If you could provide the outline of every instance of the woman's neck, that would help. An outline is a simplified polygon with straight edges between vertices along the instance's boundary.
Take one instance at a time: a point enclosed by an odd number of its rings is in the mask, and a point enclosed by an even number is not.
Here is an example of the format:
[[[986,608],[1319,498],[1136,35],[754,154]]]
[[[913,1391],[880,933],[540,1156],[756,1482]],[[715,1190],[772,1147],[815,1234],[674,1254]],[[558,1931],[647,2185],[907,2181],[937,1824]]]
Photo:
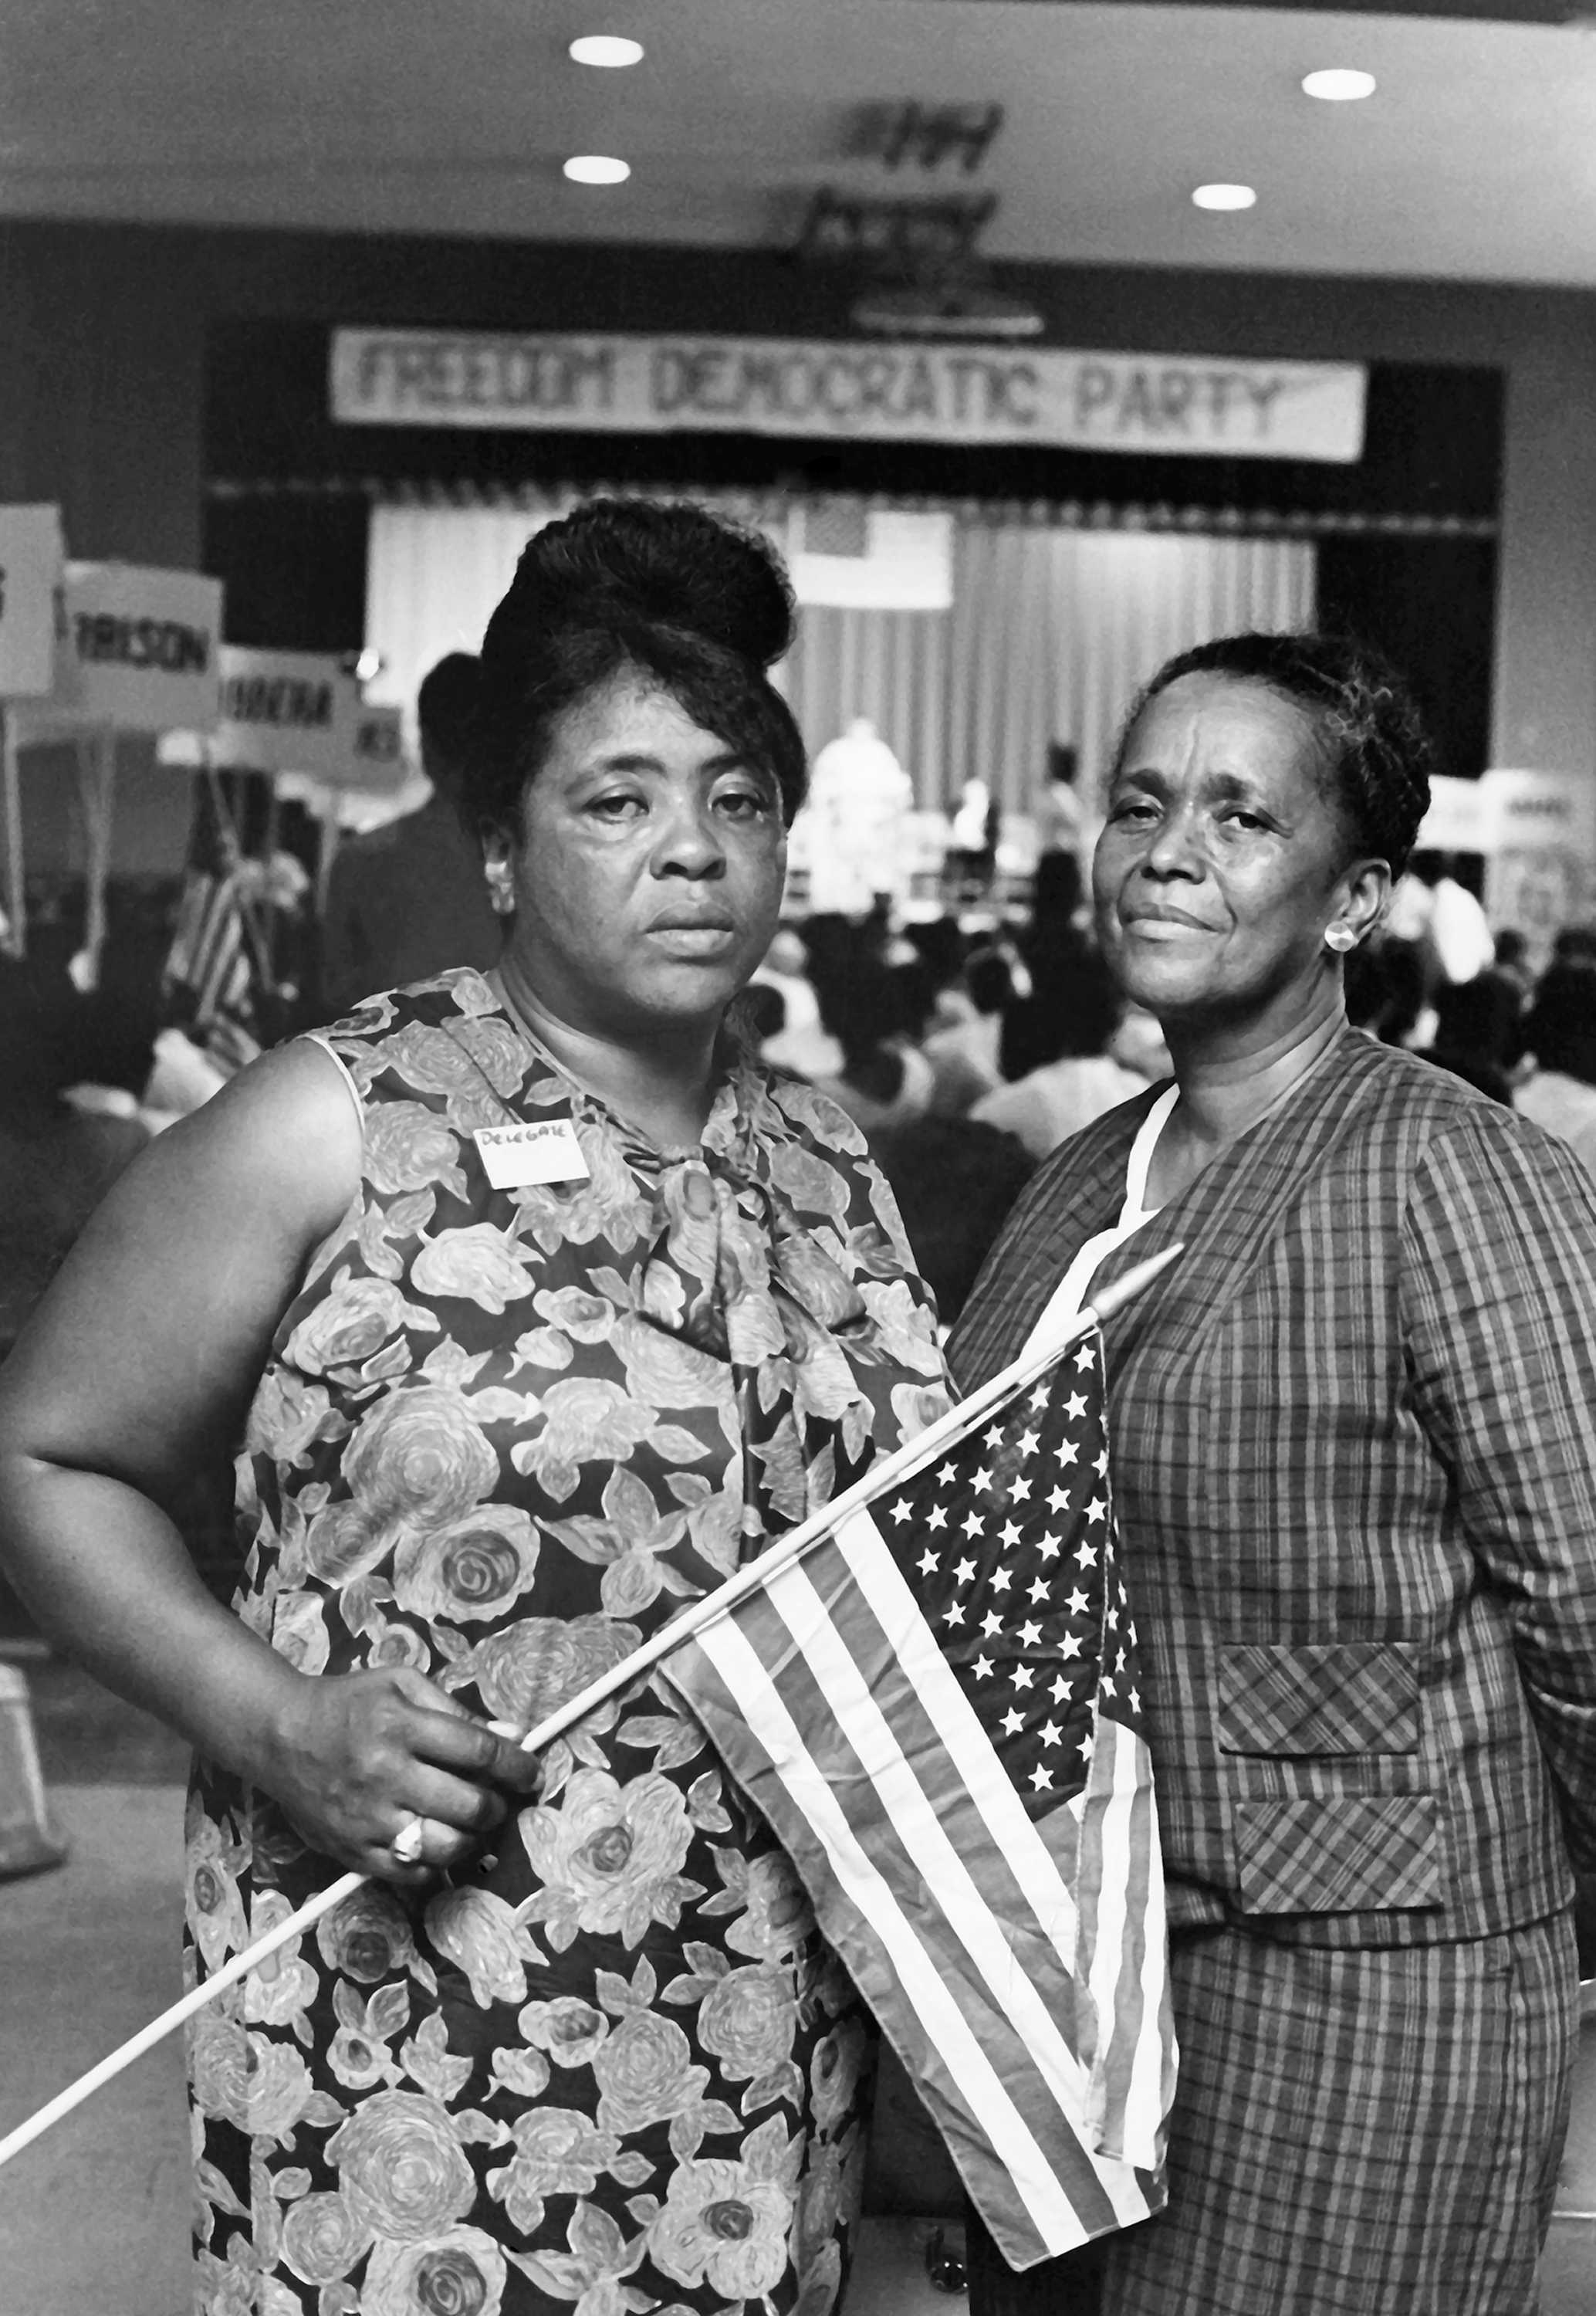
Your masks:
[[[637,1045],[578,1029],[547,1008],[508,958],[485,976],[510,1013],[577,1083],[665,1148],[693,1147],[700,1142],[714,1099],[716,1024],[654,1036]]]
[[[1345,1025],[1344,1007],[1339,992],[1313,1009],[1312,1014],[1270,1039],[1243,1050],[1232,1034],[1164,1025],[1181,1092],[1159,1141],[1149,1178],[1148,1199],[1159,1205],[1185,1187],[1213,1158],[1267,1114],[1328,1048]]]

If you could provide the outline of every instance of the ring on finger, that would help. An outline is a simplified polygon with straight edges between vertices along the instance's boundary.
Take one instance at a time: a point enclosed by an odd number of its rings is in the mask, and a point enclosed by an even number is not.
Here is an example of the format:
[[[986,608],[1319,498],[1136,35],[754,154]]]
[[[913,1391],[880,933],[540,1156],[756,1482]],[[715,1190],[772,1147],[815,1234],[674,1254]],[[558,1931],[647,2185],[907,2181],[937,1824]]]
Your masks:
[[[389,1846],[391,1854],[398,1864],[412,1866],[421,1861],[424,1841],[424,1831],[421,1820],[417,1818],[410,1821],[394,1836]]]

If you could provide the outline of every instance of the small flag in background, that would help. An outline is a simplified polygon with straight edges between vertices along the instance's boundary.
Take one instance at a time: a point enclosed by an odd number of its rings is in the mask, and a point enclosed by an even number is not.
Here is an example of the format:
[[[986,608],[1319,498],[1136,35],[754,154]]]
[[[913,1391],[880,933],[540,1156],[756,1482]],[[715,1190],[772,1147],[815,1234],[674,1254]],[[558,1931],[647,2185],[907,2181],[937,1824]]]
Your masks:
[[[828,1934],[903,2061],[999,2249],[1016,2269],[1147,2217],[1165,2203],[1162,2162],[1175,2060],[1166,1981],[1162,1876],[1132,1625],[1115,1557],[1100,1336],[1090,1337],[833,1533],[670,1653],[661,1665],[790,1851]]]
[[[270,984],[262,931],[253,915],[249,873],[218,780],[213,773],[198,782],[195,817],[176,924],[161,979],[166,1020],[185,1029],[222,1071],[230,1075],[256,1057],[263,1048],[258,1007]]]

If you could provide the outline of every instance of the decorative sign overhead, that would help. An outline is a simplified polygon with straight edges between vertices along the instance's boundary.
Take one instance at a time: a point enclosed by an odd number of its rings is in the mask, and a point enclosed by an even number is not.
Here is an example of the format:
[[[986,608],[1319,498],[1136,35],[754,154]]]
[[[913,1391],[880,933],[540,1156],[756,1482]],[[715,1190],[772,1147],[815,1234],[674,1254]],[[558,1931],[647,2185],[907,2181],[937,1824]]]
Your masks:
[[[1355,462],[1362,453],[1366,373],[1362,366],[978,346],[681,336],[569,335],[343,329],[332,334],[332,414],[340,423],[465,428],[621,432],[694,431],[988,445],[1071,447],[1101,450]]]
[[[63,580],[64,551],[59,509],[53,505],[0,505],[0,699],[49,695],[54,683],[57,592]]]
[[[217,725],[219,707],[219,658],[223,592],[221,582],[191,573],[112,564],[68,563],[62,593],[54,691],[38,708],[47,722],[114,726],[124,731],[210,730]]]
[[[305,774],[324,786],[392,788],[404,777],[399,712],[365,704],[357,681],[337,656],[223,646],[219,651],[220,719],[212,731],[170,732],[160,746],[160,761],[178,767],[208,764],[214,769]]]

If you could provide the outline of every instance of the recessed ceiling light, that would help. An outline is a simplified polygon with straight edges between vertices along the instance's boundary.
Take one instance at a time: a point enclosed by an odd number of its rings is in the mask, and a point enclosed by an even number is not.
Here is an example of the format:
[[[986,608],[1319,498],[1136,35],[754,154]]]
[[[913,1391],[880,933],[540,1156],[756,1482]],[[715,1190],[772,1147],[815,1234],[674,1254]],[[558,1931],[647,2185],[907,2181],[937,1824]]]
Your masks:
[[[614,184],[625,182],[631,174],[630,165],[618,157],[596,155],[583,155],[570,157],[563,165],[563,174],[571,181],[587,184]]]
[[[1364,99],[1374,94],[1377,85],[1375,76],[1365,71],[1351,68],[1326,68],[1308,73],[1301,83],[1302,91],[1310,97],[1328,102],[1352,102]]]
[[[571,42],[569,53],[572,60],[590,67],[616,68],[634,66],[642,60],[644,51],[641,42],[627,37],[598,34],[580,37]]]
[[[1193,191],[1192,200],[1196,206],[1208,210],[1234,211],[1249,209],[1255,205],[1258,196],[1253,187],[1237,183],[1214,183],[1200,185]]]

